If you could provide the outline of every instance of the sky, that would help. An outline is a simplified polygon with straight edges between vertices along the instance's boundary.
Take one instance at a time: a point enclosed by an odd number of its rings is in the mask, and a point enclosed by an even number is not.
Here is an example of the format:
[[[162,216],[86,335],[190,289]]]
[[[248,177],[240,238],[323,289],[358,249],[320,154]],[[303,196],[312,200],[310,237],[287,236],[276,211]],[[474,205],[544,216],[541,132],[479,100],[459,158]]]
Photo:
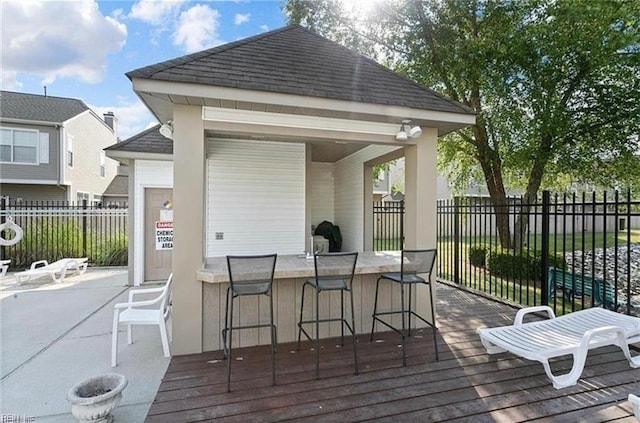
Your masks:
[[[285,26],[286,18],[281,11],[281,0],[248,1],[243,0],[213,1],[166,0],[108,1],[84,0],[1,0],[2,51],[0,65],[2,73],[1,90],[38,94],[44,94],[44,88],[49,96],[76,98],[82,100],[100,116],[111,110],[118,119],[118,136],[124,140],[158,123],[133,91],[131,82],[124,74],[129,71]]]

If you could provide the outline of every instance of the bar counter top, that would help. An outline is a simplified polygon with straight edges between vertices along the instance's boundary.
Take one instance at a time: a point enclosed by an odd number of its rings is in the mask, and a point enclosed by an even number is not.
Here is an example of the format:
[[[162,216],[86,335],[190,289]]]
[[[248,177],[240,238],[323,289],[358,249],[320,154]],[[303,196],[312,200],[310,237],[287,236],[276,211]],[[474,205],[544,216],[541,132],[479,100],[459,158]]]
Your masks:
[[[364,252],[359,252],[355,271],[355,275],[376,274],[388,272],[400,271],[400,267],[401,251],[366,251]],[[288,279],[313,277],[315,273],[313,257],[307,258],[302,254],[300,255],[278,255],[275,270],[274,279]],[[226,257],[212,257],[207,258],[203,268],[197,272],[197,279],[204,282],[211,283],[225,283],[229,282]]]

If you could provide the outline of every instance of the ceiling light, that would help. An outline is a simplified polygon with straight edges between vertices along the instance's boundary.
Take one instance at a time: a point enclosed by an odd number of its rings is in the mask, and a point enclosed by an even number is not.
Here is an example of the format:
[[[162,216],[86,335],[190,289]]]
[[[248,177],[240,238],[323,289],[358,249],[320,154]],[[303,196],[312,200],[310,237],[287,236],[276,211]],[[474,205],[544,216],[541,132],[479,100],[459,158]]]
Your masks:
[[[173,130],[172,121],[168,121],[167,124],[164,124],[160,126],[159,130],[160,134],[169,139],[173,139]]]
[[[412,138],[416,138],[420,137],[422,133],[422,129],[417,125],[413,125],[411,120],[406,119],[402,121],[400,131],[396,135],[396,140],[402,141],[406,141],[409,137]]]

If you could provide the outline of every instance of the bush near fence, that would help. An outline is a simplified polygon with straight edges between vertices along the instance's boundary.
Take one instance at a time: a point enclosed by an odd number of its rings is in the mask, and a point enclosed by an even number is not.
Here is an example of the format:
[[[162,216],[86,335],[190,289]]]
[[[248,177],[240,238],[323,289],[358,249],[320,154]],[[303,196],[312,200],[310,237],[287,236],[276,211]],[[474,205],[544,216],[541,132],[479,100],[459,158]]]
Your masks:
[[[23,238],[15,245],[0,249],[3,258],[12,260],[10,269],[17,270],[29,267],[34,261],[41,260],[53,261],[66,257],[88,257],[90,266],[126,266],[128,259],[128,245],[127,226],[128,210],[124,208],[111,208],[107,209],[85,203],[59,202],[23,202],[18,204],[4,203],[0,212],[3,219],[10,215],[23,230]]]

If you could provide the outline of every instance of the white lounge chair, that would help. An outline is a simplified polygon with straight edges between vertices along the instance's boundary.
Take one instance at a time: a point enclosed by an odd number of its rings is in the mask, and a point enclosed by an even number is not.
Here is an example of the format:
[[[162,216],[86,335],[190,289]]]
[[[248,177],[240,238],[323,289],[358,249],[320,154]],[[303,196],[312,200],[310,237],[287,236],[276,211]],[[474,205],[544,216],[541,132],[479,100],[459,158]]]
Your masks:
[[[112,333],[112,345],[111,366],[115,367],[117,363],[118,328],[120,324],[127,325],[127,334],[128,344],[132,344],[133,340],[132,331],[132,325],[158,325],[159,327],[163,350],[165,357],[170,357],[170,352],[168,340],[168,335],[166,327],[166,320],[169,316],[171,311],[171,293],[172,273],[163,287],[156,288],[136,289],[129,290],[128,302],[115,304],[114,309]],[[159,295],[152,299],[139,301],[134,301],[134,296],[159,293]]]
[[[40,260],[32,263],[30,269],[21,272],[17,272],[15,275],[17,283],[20,284],[29,280],[33,277],[36,277],[44,275],[50,275],[54,282],[59,283],[63,281],[68,272],[73,271],[83,274],[86,271],[88,263],[88,257],[82,258],[64,258],[51,263],[46,260]]]
[[[640,318],[625,315],[595,307],[557,317],[549,306],[538,306],[518,310],[513,325],[493,328],[481,328],[477,329],[483,344],[489,354],[499,353],[507,351],[527,359],[539,361],[543,364],[546,374],[553,383],[554,388],[559,389],[575,385],[581,376],[589,349],[610,345],[618,345],[633,368],[640,368],[640,356],[631,357],[628,344],[640,342]],[[566,374],[555,376],[550,369],[549,359],[572,354],[574,362],[571,371]],[[523,323],[524,315],[535,312],[546,312],[549,316],[548,320],[527,323]]]
[[[11,260],[9,259],[7,260],[0,260],[0,277],[4,277],[5,276],[8,269],[9,265],[11,262]]]
[[[635,416],[638,421],[640,421],[640,397],[637,396],[632,394],[629,394],[628,399],[632,406]]]

